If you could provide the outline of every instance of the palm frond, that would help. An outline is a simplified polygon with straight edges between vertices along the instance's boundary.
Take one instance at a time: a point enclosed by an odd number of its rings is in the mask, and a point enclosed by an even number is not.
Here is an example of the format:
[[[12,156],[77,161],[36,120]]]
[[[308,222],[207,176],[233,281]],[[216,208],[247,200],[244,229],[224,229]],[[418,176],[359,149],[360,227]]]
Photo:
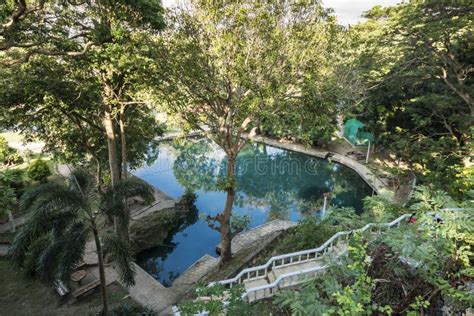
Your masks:
[[[151,204],[154,200],[154,188],[144,181],[134,177],[122,180],[114,186],[108,187],[104,192],[102,206],[101,208],[104,213],[110,216],[116,216],[124,222],[128,217],[128,212],[125,212],[125,200],[131,197],[141,197],[145,202],[145,204]]]
[[[32,243],[28,250],[27,254],[22,262],[22,266],[25,268],[25,272],[30,275],[35,275],[38,270],[38,259],[51,242],[52,238],[52,234],[46,234],[35,240]]]
[[[65,248],[65,244],[63,238],[53,238],[37,259],[37,272],[40,277],[46,280],[51,280],[55,279],[58,264],[61,253]]]
[[[43,249],[38,251],[37,254],[36,272],[44,279],[50,280],[58,278],[64,280],[68,279],[76,264],[78,264],[82,259],[84,254],[86,241],[87,241],[87,229],[83,222],[74,222],[66,229],[61,231],[61,235],[57,232],[53,232],[52,237]]]
[[[69,227],[65,232],[62,238],[64,243],[64,248],[61,252],[58,264],[58,272],[59,276],[62,280],[66,280],[70,275],[75,267],[83,258],[85,250],[85,246],[87,241],[88,230],[83,222],[76,222]]]
[[[110,254],[113,259],[113,266],[118,270],[121,281],[127,286],[132,286],[135,284],[134,275],[135,277],[135,272],[133,264],[133,252],[130,243],[121,239],[115,234],[105,234],[102,238],[104,249],[104,253]]]
[[[112,187],[107,191],[111,190],[115,196],[117,196],[120,198],[140,197],[145,200],[145,204],[150,204],[155,200],[154,195],[154,191],[153,187],[144,181],[135,177],[131,177],[120,181],[119,183]]]
[[[75,169],[70,174],[68,179],[68,183],[69,187],[77,191],[82,193],[83,195],[87,195],[91,192],[96,191],[96,181],[94,176],[87,171],[83,169]]]
[[[109,191],[104,193],[104,197],[102,201],[101,206],[100,208],[102,212],[108,216],[115,216],[121,219],[125,218],[128,214],[125,213],[125,202],[123,198],[119,198],[119,197],[115,195],[113,191]]]
[[[56,235],[60,235],[70,224],[78,219],[79,210],[87,206],[87,201],[75,191],[60,185],[49,183],[26,192],[21,199],[21,206],[24,210],[28,211],[26,223],[21,227],[12,244],[9,250],[9,254],[12,259],[19,264],[22,264],[29,249],[34,241],[47,234],[55,232]]]
[[[37,232],[37,234],[41,234],[42,232],[49,231],[54,229],[59,230],[69,225],[70,222],[78,218],[79,212],[84,206],[83,201],[74,201],[70,199],[65,199],[61,198],[45,201],[41,200],[33,204],[28,215],[26,224],[33,232]]]
[[[45,235],[55,233],[55,235],[61,235],[62,231],[69,223],[77,218],[77,212],[67,208],[63,210],[57,210],[57,207],[46,204],[34,209],[29,213],[25,224],[20,228],[9,249],[9,255],[12,260],[18,264],[22,264],[26,255],[35,241]]]
[[[51,193],[64,188],[63,186],[55,183],[47,183],[40,186],[31,189],[25,192],[22,196],[20,201],[20,205],[23,210],[29,210],[35,202],[36,202],[40,199],[47,199],[47,197]]]
[[[9,258],[14,262],[19,265],[23,265],[26,255],[32,244],[35,240],[39,239],[40,236],[35,229],[26,224],[20,228],[9,248],[8,253]]]

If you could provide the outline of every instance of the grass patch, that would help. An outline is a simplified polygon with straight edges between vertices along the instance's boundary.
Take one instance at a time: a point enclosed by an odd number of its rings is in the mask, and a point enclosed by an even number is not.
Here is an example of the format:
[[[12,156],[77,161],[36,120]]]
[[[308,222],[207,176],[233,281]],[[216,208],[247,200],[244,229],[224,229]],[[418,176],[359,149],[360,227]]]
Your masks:
[[[45,283],[33,278],[25,277],[23,273],[9,261],[0,258],[0,274],[1,278],[0,295],[0,315],[82,315],[95,314],[101,310],[101,299],[100,292],[97,290],[91,295],[78,302],[69,305],[67,301],[60,299],[54,290],[52,284]],[[127,297],[127,293],[120,285],[112,284],[108,288],[109,309],[121,303],[135,304],[131,299]]]

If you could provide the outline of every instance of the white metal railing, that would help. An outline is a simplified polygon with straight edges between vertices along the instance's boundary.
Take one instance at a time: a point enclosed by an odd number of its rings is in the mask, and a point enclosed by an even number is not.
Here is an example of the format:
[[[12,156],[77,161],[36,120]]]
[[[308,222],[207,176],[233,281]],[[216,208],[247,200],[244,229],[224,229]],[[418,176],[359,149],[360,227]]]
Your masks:
[[[412,216],[412,214],[404,214],[390,223],[370,223],[359,229],[339,232],[327,240],[324,244],[317,248],[276,256],[270,258],[266,264],[242,270],[236,277],[230,279],[209,283],[209,287],[218,283],[231,287],[236,284],[241,284],[243,281],[266,277],[271,270],[275,267],[287,266],[319,258],[323,254],[328,252],[340,238],[347,240],[352,233],[366,231],[372,227],[386,227],[391,228],[395,226],[399,226],[402,221]],[[271,283],[248,289],[242,294],[242,299],[249,302],[273,296],[279,290],[300,284],[326,269],[329,265],[323,265],[299,270],[280,275]],[[441,209],[444,211],[463,211],[465,208],[452,207]],[[180,316],[179,308],[175,305],[172,309],[175,316]],[[208,311],[203,311],[194,315],[205,315],[209,315]],[[228,305],[229,301],[223,301],[224,306]]]
[[[331,250],[340,240],[347,240],[350,235],[356,232],[363,232],[372,227],[388,227],[399,226],[402,221],[410,217],[410,214],[405,214],[391,222],[387,223],[370,223],[359,229],[348,231],[342,231],[335,234],[319,247],[317,248],[290,253],[271,257],[266,263],[262,265],[244,269],[233,278],[210,283],[208,286],[210,287],[216,284],[221,284],[230,288],[235,285],[241,284],[247,280],[252,280],[267,277],[270,272],[275,268],[291,265],[318,259]]]
[[[313,277],[318,273],[326,269],[328,265],[318,266],[300,270],[286,273],[281,275],[272,283],[260,286],[246,290],[242,295],[242,299],[250,302],[253,301],[273,296],[277,291],[283,289],[300,284],[308,280]]]

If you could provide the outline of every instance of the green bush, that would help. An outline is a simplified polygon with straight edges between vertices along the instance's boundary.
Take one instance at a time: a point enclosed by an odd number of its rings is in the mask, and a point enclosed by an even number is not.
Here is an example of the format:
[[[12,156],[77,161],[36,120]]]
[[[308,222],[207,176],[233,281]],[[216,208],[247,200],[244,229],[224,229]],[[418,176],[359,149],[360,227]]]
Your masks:
[[[369,196],[363,199],[363,207],[364,211],[361,215],[366,219],[365,222],[387,222],[392,220],[408,212],[402,207],[389,201],[382,196],[377,195],[375,196]]]
[[[5,161],[5,164],[8,165],[16,165],[20,164],[24,162],[24,160],[20,153],[12,148],[10,148],[11,150]]]
[[[117,306],[112,309],[109,314],[113,316],[130,316],[134,315],[139,316],[148,316],[157,315],[156,313],[151,310],[141,306],[128,304],[124,303]]]
[[[27,183],[25,180],[24,171],[19,169],[8,169],[1,172],[0,173],[0,184],[13,188],[15,191],[17,198],[19,198],[25,190]]]
[[[6,158],[8,154],[10,148],[9,148],[7,140],[2,136],[0,136],[0,160],[1,162],[5,161]]]
[[[29,165],[27,171],[28,175],[32,180],[39,181],[44,184],[47,180],[47,177],[51,175],[51,171],[46,161],[42,159],[36,159],[38,160],[33,160]]]
[[[1,136],[0,137],[0,164],[7,165],[11,165],[20,164],[24,162],[23,158],[17,150],[8,146],[8,143],[5,137]]]

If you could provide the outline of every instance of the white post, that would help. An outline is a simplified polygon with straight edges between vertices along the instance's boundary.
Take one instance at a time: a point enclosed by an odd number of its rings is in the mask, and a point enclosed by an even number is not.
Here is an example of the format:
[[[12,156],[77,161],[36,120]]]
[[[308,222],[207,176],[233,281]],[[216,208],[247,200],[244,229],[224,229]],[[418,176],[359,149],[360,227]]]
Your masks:
[[[369,160],[370,150],[370,146],[371,144],[369,140],[368,147],[366,157],[366,162],[365,160],[366,164],[367,164]]]
[[[322,213],[323,218],[325,215],[326,210],[327,206],[327,193],[325,193],[323,194],[324,198]]]
[[[10,210],[6,211],[8,212],[8,216],[11,227],[11,232],[15,234],[16,228],[13,216],[11,211]]]

